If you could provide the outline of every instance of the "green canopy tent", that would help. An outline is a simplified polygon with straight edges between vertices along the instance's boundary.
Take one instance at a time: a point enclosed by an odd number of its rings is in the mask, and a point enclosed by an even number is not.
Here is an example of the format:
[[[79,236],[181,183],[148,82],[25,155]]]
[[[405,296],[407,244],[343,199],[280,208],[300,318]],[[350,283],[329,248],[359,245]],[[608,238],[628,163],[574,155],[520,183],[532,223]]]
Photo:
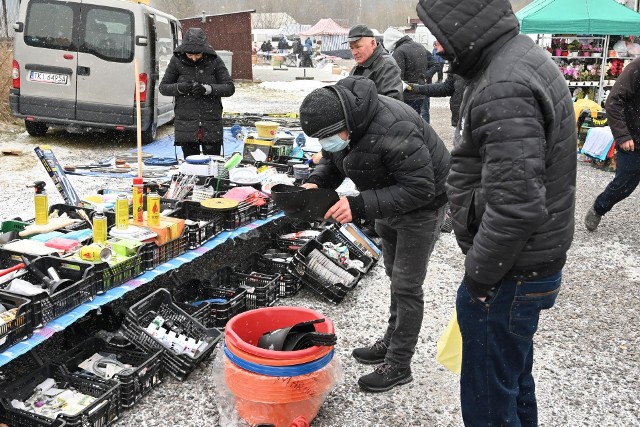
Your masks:
[[[604,36],[604,45],[609,46],[609,35],[640,35],[640,14],[613,0],[536,0],[518,11],[516,15],[520,23],[520,32],[527,34],[566,34]],[[607,50],[604,49],[602,58],[600,78],[598,89],[597,101],[600,102],[603,98],[604,77],[607,63]]]

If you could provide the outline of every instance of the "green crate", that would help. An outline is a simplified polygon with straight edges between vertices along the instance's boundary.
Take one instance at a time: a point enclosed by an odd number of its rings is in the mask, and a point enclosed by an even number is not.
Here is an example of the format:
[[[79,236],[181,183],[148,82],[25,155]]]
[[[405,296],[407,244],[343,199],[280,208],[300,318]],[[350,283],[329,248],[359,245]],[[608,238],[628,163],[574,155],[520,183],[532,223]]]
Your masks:
[[[12,220],[8,220],[6,221],[2,221],[1,226],[0,224],[1,229],[0,232],[3,233],[7,233],[13,231],[21,231],[25,229],[28,224],[28,223],[20,221]]]

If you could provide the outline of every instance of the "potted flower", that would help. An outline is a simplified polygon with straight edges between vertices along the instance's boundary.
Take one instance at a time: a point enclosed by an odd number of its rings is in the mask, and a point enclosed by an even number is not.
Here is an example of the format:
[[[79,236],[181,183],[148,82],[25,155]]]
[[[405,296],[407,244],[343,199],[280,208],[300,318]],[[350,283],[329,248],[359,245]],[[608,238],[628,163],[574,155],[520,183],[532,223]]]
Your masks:
[[[577,39],[569,43],[567,47],[569,52],[569,56],[576,57],[578,56],[578,52],[580,48],[581,44]]]
[[[603,48],[600,46],[594,46],[591,55],[593,57],[601,57],[602,55]]]
[[[552,55],[557,56],[562,56],[562,45],[561,47],[562,40],[559,38],[552,38],[551,45],[551,51]]]

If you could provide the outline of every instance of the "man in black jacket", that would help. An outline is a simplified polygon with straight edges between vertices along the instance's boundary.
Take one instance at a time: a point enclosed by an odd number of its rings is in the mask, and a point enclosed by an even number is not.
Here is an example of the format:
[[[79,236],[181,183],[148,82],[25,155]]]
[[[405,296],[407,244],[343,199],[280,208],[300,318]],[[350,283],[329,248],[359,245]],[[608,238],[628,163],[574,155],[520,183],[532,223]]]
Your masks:
[[[450,61],[451,71],[467,81],[454,141],[450,174],[447,180],[447,190],[457,242],[466,256],[464,264],[465,274],[457,294],[457,317],[463,341],[460,386],[462,416],[466,426],[536,426],[538,421],[533,373],[533,337],[537,329],[540,312],[553,306],[561,285],[561,273],[573,238],[576,177],[576,131],[572,100],[565,81],[552,59],[527,36],[519,34],[519,24],[508,0],[465,0],[462,8],[460,0],[420,0],[417,7],[418,16],[444,48],[443,57]]]
[[[350,75],[357,76],[364,76],[374,81],[378,94],[385,95],[402,101],[402,81],[400,77],[400,70],[394,59],[386,52],[382,46],[377,43],[373,31],[363,24],[359,24],[352,27],[349,32],[347,40],[353,56],[357,64],[351,71]]]
[[[614,178],[596,199],[593,205],[588,211],[585,218],[585,226],[590,231],[595,231],[598,226],[603,215],[610,211],[614,205],[632,194],[640,182],[640,59],[636,59],[626,66],[616,81],[606,101],[606,113],[611,130],[617,145],[616,173]]]
[[[400,74],[401,80],[407,84],[413,84],[422,85],[427,83],[426,76],[427,71],[430,67],[435,66],[431,53],[422,45],[412,40],[410,36],[405,35],[395,28],[390,27],[384,33],[383,42],[385,48],[390,51],[400,70]],[[409,105],[420,114],[422,109],[424,97],[421,93],[407,92],[406,90],[403,94],[403,101]]]
[[[401,102],[378,94],[372,81],[361,77],[347,77],[333,86],[317,89],[307,95],[300,108],[301,126],[307,135],[318,138],[323,149],[320,163],[304,185],[308,188],[337,188],[347,176],[354,182],[360,193],[356,196],[342,197],[324,216],[343,224],[364,218],[375,221],[375,228],[382,240],[383,260],[387,275],[391,278],[390,315],[385,335],[370,347],[354,349],[353,356],[363,364],[380,364],[373,372],[360,378],[359,385],[365,391],[382,392],[412,380],[410,365],[422,323],[424,306],[422,285],[426,274],[428,261],[439,233],[446,198],[444,186],[449,166],[449,154],[441,140],[411,107]]]
[[[174,124],[175,140],[174,145],[182,147],[184,157],[200,154],[200,145],[204,154],[220,155],[223,142],[222,107],[221,97],[231,97],[235,91],[235,86],[224,63],[209,43],[203,30],[199,28],[191,28],[185,34],[181,45],[176,48],[159,86],[159,90],[164,96],[175,96],[175,119]]]

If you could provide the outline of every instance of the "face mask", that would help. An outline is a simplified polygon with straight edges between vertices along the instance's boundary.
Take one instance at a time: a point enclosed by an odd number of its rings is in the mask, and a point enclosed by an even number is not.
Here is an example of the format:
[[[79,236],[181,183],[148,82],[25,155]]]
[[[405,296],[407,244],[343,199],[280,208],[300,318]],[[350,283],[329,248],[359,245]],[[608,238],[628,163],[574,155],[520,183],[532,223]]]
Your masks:
[[[344,140],[337,134],[326,138],[319,139],[319,142],[324,150],[328,152],[337,152],[342,150],[347,147],[349,143],[349,139]]]

